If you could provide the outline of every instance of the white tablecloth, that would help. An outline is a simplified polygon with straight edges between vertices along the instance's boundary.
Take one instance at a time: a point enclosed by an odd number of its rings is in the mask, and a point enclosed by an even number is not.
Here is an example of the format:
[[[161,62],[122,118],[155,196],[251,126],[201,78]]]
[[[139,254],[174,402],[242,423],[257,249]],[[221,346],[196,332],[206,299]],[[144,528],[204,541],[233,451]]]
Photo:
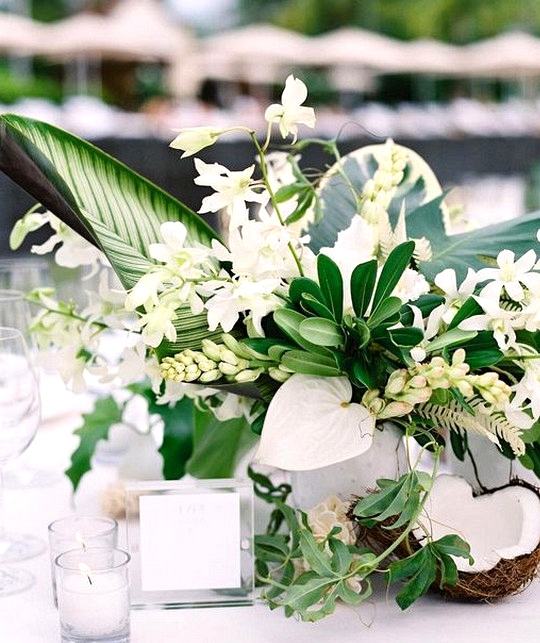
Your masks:
[[[540,582],[535,582],[525,593],[494,604],[472,604],[451,602],[436,596],[425,597],[403,613],[381,585],[372,598],[358,608],[339,607],[336,614],[314,624],[287,619],[280,610],[272,612],[263,604],[246,607],[132,611],[132,643],[347,643],[360,640],[369,643],[415,643],[432,640],[438,643],[472,642],[477,643],[531,643],[540,640]],[[58,617],[52,602],[48,552],[39,557],[17,564],[35,573],[36,584],[24,593],[0,598],[0,643],[55,643],[60,640]],[[59,475],[56,482],[39,488],[6,489],[5,496],[6,521],[10,529],[32,533],[45,539],[47,524],[54,519],[72,512],[73,505],[69,481]],[[23,458],[27,461],[60,472],[65,468],[75,441],[71,433],[79,418],[74,414],[47,421],[40,429],[35,441]],[[112,467],[103,467],[87,476],[76,499],[77,509],[83,513],[98,510],[99,488],[116,475]]]

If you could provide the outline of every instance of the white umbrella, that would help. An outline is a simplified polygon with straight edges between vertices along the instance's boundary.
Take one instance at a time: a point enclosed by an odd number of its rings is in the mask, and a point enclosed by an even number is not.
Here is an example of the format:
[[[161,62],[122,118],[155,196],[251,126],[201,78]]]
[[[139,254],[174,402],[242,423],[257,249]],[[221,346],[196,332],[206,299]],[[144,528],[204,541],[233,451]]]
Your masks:
[[[201,43],[201,50],[192,60],[192,64],[197,65],[202,77],[224,80],[242,80],[250,82],[271,83],[282,79],[284,74],[296,66],[310,64],[311,59],[310,38],[296,32],[265,24],[255,24],[206,38]]]
[[[404,55],[404,42],[372,32],[357,28],[341,28],[313,38],[310,45],[312,65],[331,67],[356,67],[383,72],[390,72],[398,70],[402,67]]]
[[[46,46],[46,32],[42,24],[22,15],[0,12],[0,52],[4,52],[17,55],[30,55]]]
[[[487,77],[510,78],[540,75],[540,39],[524,32],[509,32],[464,47],[462,51],[464,62],[464,73],[471,76],[482,76]]]
[[[168,62],[195,49],[195,40],[189,31],[173,23],[170,19],[165,9],[154,0],[124,0],[107,16],[82,13],[50,25],[47,54],[55,56],[67,57],[81,54],[86,56],[107,59],[144,61],[145,60],[160,60]]]

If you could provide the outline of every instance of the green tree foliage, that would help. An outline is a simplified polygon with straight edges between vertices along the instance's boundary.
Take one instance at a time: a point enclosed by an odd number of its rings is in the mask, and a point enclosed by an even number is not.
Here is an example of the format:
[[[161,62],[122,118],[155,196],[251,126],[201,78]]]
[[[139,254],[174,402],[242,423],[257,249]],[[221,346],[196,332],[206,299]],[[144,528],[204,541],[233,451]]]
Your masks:
[[[378,31],[401,39],[433,38],[456,43],[463,43],[489,37],[508,29],[524,29],[540,34],[540,4],[535,0],[522,0],[516,3],[505,0],[436,0],[336,0],[246,0],[239,0],[240,12],[244,23],[266,21],[307,34],[314,35],[345,26],[355,26]]]

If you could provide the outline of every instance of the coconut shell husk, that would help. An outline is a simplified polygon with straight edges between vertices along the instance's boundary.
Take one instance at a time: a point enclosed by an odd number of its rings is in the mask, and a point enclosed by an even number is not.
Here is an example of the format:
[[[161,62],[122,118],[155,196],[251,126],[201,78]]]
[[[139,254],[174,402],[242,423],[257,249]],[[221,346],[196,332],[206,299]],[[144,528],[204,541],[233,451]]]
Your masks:
[[[478,572],[458,572],[458,582],[454,585],[445,585],[441,588],[439,578],[435,582],[432,589],[447,597],[457,600],[468,601],[488,602],[518,594],[525,590],[539,574],[540,566],[540,541],[536,548],[530,553],[511,559],[501,559],[494,567],[489,570]],[[381,553],[391,545],[402,533],[402,529],[392,530],[390,520],[370,528],[360,527],[358,542],[369,547],[376,553]],[[418,550],[422,544],[410,533],[407,538],[397,546],[388,562],[406,557]],[[519,479],[512,479],[509,484],[522,486],[534,491],[540,498],[540,492],[539,488]],[[359,498],[352,500],[349,515],[350,519],[355,520],[353,509]],[[492,493],[505,487],[500,487],[486,492]]]

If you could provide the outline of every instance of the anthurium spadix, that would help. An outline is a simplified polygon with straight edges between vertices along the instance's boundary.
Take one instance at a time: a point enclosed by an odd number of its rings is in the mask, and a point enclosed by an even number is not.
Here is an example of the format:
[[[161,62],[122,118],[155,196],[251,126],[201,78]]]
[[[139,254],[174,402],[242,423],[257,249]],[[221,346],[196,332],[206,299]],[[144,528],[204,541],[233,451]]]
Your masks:
[[[255,459],[261,463],[293,471],[316,469],[346,460],[366,452],[371,447],[376,418],[363,406],[352,401],[352,386],[346,377],[321,377],[299,374],[294,374],[280,387],[270,403],[265,420],[260,443]]]

